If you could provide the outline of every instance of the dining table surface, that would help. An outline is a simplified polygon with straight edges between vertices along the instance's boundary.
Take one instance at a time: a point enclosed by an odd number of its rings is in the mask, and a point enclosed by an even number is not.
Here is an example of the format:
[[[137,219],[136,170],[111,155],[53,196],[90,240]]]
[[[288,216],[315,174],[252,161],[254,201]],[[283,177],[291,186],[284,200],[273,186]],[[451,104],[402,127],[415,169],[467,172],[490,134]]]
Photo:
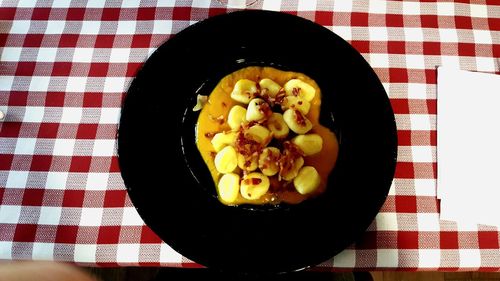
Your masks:
[[[0,260],[44,260],[63,261],[85,266],[148,266],[197,267],[201,266],[181,255],[160,239],[143,221],[131,202],[121,176],[116,146],[121,107],[129,85],[144,62],[159,46],[187,27],[210,17],[244,9],[269,10],[292,14],[315,22],[334,32],[352,45],[372,67],[385,88],[394,112],[397,126],[398,150],[396,170],[388,196],[380,211],[360,239],[338,254],[316,267],[322,270],[383,270],[500,271],[500,233],[497,227],[440,220],[439,202],[436,196],[436,67],[444,65],[466,70],[500,74],[500,0],[406,0],[402,1],[364,0],[261,0],[246,9],[207,0],[115,0],[111,1],[83,0],[2,0],[0,4],[0,109],[6,116],[0,123]],[[165,214],[166,219],[180,214]]]

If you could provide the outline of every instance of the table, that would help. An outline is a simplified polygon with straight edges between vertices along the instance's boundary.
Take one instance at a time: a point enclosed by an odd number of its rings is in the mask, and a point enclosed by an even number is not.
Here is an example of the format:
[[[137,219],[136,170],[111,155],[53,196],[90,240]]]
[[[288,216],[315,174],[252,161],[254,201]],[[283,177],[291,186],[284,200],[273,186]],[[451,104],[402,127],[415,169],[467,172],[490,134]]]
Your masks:
[[[160,44],[188,26],[207,17],[232,11],[214,1],[203,0],[113,1],[59,1],[5,0],[0,2],[0,109],[6,113],[6,119],[0,123],[0,260],[55,260],[93,266],[159,266],[194,267],[198,265],[181,256],[158,238],[141,220],[127,195],[117,164],[116,136],[122,98],[138,68]],[[500,4],[497,0],[347,1],[293,1],[265,0],[251,8],[282,11],[312,20],[332,30],[352,44],[373,67],[389,95],[397,121],[399,143],[396,173],[387,201],[361,240],[320,266],[325,269],[463,270],[500,271],[500,254],[499,231],[496,227],[463,225],[439,219],[438,201],[435,196],[436,172],[436,65],[450,65],[467,70],[500,73]]]

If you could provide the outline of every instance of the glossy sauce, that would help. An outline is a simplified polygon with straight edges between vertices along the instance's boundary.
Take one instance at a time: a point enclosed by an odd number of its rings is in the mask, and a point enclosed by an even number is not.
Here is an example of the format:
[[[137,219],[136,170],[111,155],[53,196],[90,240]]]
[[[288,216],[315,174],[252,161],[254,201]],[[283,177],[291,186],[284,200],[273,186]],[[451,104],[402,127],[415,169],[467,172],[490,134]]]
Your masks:
[[[244,78],[258,82],[264,78],[268,78],[283,86],[287,81],[297,78],[309,84],[315,88],[316,94],[314,98],[311,102],[311,108],[309,112],[306,116],[312,122],[313,126],[312,130],[307,133],[317,133],[323,138],[323,146],[321,152],[311,156],[304,157],[305,162],[304,166],[314,166],[321,177],[321,183],[317,190],[312,193],[303,196],[294,190],[292,181],[290,184],[292,188],[287,191],[281,191],[274,193],[269,192],[257,200],[248,200],[239,195],[235,203],[221,202],[227,205],[237,205],[246,203],[251,204],[263,204],[267,203],[276,204],[282,202],[294,204],[299,203],[306,199],[317,195],[323,192],[327,185],[327,177],[334,167],[338,153],[338,144],[336,136],[327,128],[319,124],[319,119],[321,100],[321,93],[317,84],[310,78],[303,74],[294,72],[286,72],[270,67],[248,67],[234,72],[228,75],[221,80],[209,96],[208,101],[200,112],[196,128],[197,146],[212,176],[216,186],[219,180],[222,175],[216,170],[214,162],[215,151],[211,143],[211,139],[209,136],[222,131],[229,131],[230,129],[226,122],[229,111],[233,106],[239,103],[231,99],[230,95],[233,89],[234,84],[239,80]],[[272,190],[273,181],[276,185],[277,181],[274,176],[270,177]]]

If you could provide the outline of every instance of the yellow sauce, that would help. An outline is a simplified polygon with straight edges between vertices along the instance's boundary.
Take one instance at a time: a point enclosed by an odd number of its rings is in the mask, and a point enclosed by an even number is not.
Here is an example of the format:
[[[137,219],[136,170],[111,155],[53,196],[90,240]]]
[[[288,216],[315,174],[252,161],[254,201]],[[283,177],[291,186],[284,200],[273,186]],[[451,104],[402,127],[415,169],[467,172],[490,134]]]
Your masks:
[[[299,203],[306,199],[317,195],[321,193],[326,189],[328,176],[334,167],[338,154],[338,144],[336,136],[330,130],[319,123],[319,119],[321,100],[321,93],[319,88],[315,81],[303,74],[294,72],[286,72],[270,67],[247,67],[234,72],[228,75],[221,80],[210,95],[207,102],[200,113],[197,124],[197,131],[196,140],[197,146],[212,176],[216,186],[219,180],[222,175],[216,170],[214,162],[215,151],[207,134],[231,130],[227,122],[219,122],[216,118],[222,115],[226,121],[231,108],[239,103],[231,99],[230,95],[236,82],[241,79],[245,78],[257,82],[264,78],[268,78],[283,86],[287,81],[297,78],[309,84],[315,88],[316,94],[314,98],[311,102],[311,108],[309,112],[306,116],[313,124],[313,129],[307,133],[315,133],[320,135],[323,140],[323,146],[321,152],[314,155],[304,157],[305,165],[311,166],[315,167],[321,178],[321,183],[317,190],[312,193],[306,195],[302,195],[294,190],[292,191],[282,191],[275,193],[268,193],[256,200],[250,200],[243,198],[240,194],[235,202],[230,204],[221,200],[221,202],[228,205],[251,204],[264,204],[268,203],[275,204],[282,202],[293,204]],[[271,182],[273,181],[275,177],[271,177]]]

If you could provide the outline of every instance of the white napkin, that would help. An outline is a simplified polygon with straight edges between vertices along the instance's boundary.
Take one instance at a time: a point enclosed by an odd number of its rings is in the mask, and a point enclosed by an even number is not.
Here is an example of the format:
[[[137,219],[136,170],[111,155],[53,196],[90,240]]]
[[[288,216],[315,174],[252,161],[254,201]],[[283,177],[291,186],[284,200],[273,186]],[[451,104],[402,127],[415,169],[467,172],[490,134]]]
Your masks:
[[[438,67],[437,90],[437,196],[441,201],[441,219],[469,223],[492,225],[500,227],[500,75],[472,72],[445,67]]]

